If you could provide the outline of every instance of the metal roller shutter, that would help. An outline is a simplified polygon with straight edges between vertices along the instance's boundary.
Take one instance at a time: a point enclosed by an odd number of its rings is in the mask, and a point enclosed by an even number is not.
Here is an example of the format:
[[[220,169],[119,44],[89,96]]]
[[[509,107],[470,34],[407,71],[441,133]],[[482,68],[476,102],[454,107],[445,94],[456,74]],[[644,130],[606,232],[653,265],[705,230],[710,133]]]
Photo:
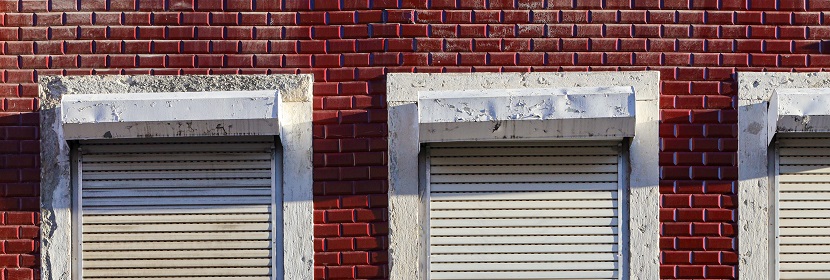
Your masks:
[[[275,239],[275,194],[273,137],[213,137],[215,138],[96,141],[84,141],[80,143],[78,157],[79,183],[76,205],[80,205],[81,228],[76,228],[76,251],[81,253],[80,262],[82,277],[89,279],[270,279],[274,271],[273,250]]]
[[[429,149],[430,229],[430,277],[435,279],[616,279],[620,276],[621,234],[620,209],[624,206],[621,197],[618,169],[621,156],[619,142],[589,141],[578,143],[542,144],[538,143],[518,144],[485,143],[481,144],[432,144]]]
[[[830,274],[830,137],[778,137],[778,164],[777,168],[778,190],[778,223],[779,245],[778,250],[780,279],[827,279]]]

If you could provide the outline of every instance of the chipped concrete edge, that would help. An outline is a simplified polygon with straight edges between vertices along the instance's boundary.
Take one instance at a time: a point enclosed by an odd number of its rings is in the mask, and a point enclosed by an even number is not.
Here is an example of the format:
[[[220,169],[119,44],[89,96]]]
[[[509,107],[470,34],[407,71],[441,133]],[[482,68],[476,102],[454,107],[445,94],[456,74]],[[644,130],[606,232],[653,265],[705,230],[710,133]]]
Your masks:
[[[390,279],[428,279],[428,262],[425,250],[423,222],[424,206],[428,199],[418,183],[419,124],[417,103],[418,92],[487,89],[552,88],[622,86],[633,86],[635,90],[636,110],[635,137],[631,140],[629,163],[629,168],[634,171],[629,179],[629,233],[630,248],[623,279],[659,279],[659,179],[658,151],[659,103],[659,71],[643,72],[534,73],[411,74],[388,74],[387,79],[387,94],[389,138],[389,216],[390,230],[389,251]]]
[[[739,276],[745,279],[775,279],[775,256],[772,256],[774,241],[770,235],[770,213],[771,209],[770,198],[772,189],[769,176],[769,157],[770,141],[774,136],[776,128],[774,122],[777,117],[769,114],[770,98],[777,89],[788,88],[819,88],[830,87],[830,73],[738,72],[737,76],[738,86],[738,188],[738,230]]]
[[[311,150],[312,146],[312,86],[313,80],[311,75],[252,75],[134,76],[117,75],[113,76],[39,76],[41,147],[41,213],[42,217],[41,234],[41,279],[72,279],[72,231],[70,157],[70,148],[63,134],[60,103],[61,97],[66,94],[128,93],[137,92],[187,92],[279,90],[282,104],[287,110],[279,109],[280,117],[286,117],[285,125],[280,121],[281,142],[289,147],[284,148],[284,163],[292,163],[284,172],[284,183],[290,182],[292,187],[283,193],[285,215],[296,215],[297,217],[285,218],[284,229],[286,246],[284,269],[287,279],[313,279],[313,241],[312,176]]]

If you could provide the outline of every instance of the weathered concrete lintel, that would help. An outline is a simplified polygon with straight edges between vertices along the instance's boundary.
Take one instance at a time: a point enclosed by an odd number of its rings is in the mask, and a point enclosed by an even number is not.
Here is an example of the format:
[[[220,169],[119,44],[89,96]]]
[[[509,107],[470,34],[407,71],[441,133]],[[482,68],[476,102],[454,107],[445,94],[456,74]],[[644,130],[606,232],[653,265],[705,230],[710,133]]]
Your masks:
[[[557,132],[555,128],[548,131],[537,131],[533,137],[527,138],[526,131],[509,131],[510,127],[517,127],[511,123],[534,122],[534,120],[520,120],[500,121],[505,125],[495,128],[496,122],[463,122],[463,129],[458,129],[451,123],[420,123],[419,118],[419,93],[444,91],[449,92],[537,88],[622,87],[634,87],[636,107],[631,107],[635,112],[635,136],[629,140],[629,170],[636,170],[629,179],[629,237],[622,246],[629,248],[629,255],[621,264],[624,279],[659,279],[659,199],[658,182],[659,72],[528,73],[401,74],[387,74],[387,94],[389,138],[389,215],[390,231],[389,262],[391,279],[429,279],[428,261],[424,236],[428,236],[423,223],[429,199],[423,187],[419,186],[419,175],[418,157],[421,143],[430,142],[490,140],[525,140],[586,139],[585,135],[571,131]],[[592,139],[616,138],[602,135],[601,131],[586,137]],[[563,123],[560,118],[551,123]],[[430,130],[441,133],[431,135]],[[636,246],[628,246],[629,241]]]
[[[62,119],[63,123],[86,124],[122,122],[181,121],[208,120],[269,119],[277,119],[277,103],[278,93],[274,91],[224,91],[222,92],[185,92],[151,93],[84,94],[68,95],[62,96],[61,104],[62,108]]]
[[[43,76],[39,78],[41,129],[41,264],[41,279],[72,279],[71,200],[69,148],[62,121],[61,97],[76,94],[107,94],[173,92],[260,91],[279,92],[277,116],[279,123],[259,123],[270,128],[266,130],[258,130],[257,134],[280,135],[283,158],[282,182],[283,217],[283,244],[277,244],[277,250],[282,249],[282,266],[276,274],[288,279],[313,279],[313,238],[312,175],[312,76],[298,75],[135,76]],[[204,131],[190,132],[183,130],[183,135],[168,135],[173,136],[193,136],[244,135],[244,129],[220,131],[214,126],[196,123],[203,126]],[[169,130],[165,126],[178,126],[178,122],[160,122],[142,122],[141,125],[160,126],[145,129],[163,131]],[[112,136],[126,136],[111,131]],[[103,132],[99,138],[107,138]]]
[[[498,121],[547,120],[570,119],[600,119],[627,118],[634,119],[635,107],[635,95],[632,87],[589,87],[585,88],[540,88],[493,90],[433,91],[418,91],[419,122],[423,124],[428,123],[446,123]],[[633,122],[629,128],[633,133]]]
[[[830,132],[830,88],[792,88],[788,89],[777,89],[770,98],[769,113],[768,119],[770,124],[773,124],[774,133],[769,133],[768,140],[771,142],[776,132]]]
[[[801,91],[807,96],[812,90],[803,90],[813,88],[830,88],[830,73],[739,72],[737,76],[738,84],[738,162],[738,174],[738,246],[741,278],[750,279],[773,279],[775,274],[773,263],[774,258],[771,254],[774,238],[771,238],[769,229],[771,205],[770,196],[773,190],[769,178],[769,152],[771,141],[777,132],[800,130],[807,131],[823,132],[823,126],[830,124],[830,120],[823,116],[809,117],[806,123],[803,114],[806,110],[816,113],[820,106],[826,106],[826,101],[819,101],[814,108],[800,107],[807,101],[798,97],[796,92]],[[780,112],[780,101],[795,102],[784,106],[796,105],[799,109],[790,108]],[[772,96],[777,91],[793,98],[786,100]]]

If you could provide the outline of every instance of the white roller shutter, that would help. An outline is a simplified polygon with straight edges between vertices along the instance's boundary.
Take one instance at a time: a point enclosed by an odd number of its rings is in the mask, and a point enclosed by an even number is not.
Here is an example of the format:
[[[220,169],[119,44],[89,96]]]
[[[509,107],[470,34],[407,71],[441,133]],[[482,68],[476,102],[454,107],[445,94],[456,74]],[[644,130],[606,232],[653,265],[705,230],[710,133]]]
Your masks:
[[[81,277],[90,279],[269,279],[274,272],[273,251],[275,239],[275,194],[273,137],[214,137],[143,140],[81,141],[78,154],[79,186],[75,204],[80,206],[80,228],[76,228],[76,252],[80,252]]]
[[[525,144],[475,143],[430,145],[428,158],[430,198],[430,234],[429,247],[431,279],[616,279],[620,276],[621,258],[621,222],[620,211],[624,206],[619,183],[618,164],[621,158],[619,142],[587,141],[579,143],[568,142],[556,144],[529,143]]]
[[[778,137],[778,198],[779,270],[781,279],[827,279],[830,275],[830,137]]]

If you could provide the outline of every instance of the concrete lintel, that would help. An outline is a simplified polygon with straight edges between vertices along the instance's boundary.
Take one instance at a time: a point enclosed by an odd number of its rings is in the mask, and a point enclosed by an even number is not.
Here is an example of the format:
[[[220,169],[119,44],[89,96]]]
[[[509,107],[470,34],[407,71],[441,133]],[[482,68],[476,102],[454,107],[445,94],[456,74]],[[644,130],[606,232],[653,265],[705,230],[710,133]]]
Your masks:
[[[774,92],[770,100],[769,112],[770,124],[774,124],[775,132],[830,132],[830,88],[805,88],[801,89],[779,89]],[[774,134],[770,133],[767,138],[771,141]]]
[[[422,91],[418,93],[419,118],[420,124],[495,121],[543,120],[576,119],[634,118],[635,99],[632,87],[584,87],[582,88],[548,88],[469,90],[453,91]],[[629,129],[633,133],[633,122]]]
[[[197,93],[190,92],[156,93],[91,94],[75,95],[66,95],[62,97],[61,104],[63,108],[62,119],[63,123],[82,124],[129,122],[175,121],[259,119],[277,119],[277,103],[278,93],[274,91],[226,91]]]
[[[39,78],[41,142],[41,280],[71,279],[73,270],[71,240],[72,225],[71,180],[68,140],[75,136],[65,134],[61,102],[63,96],[86,94],[105,94],[189,92],[195,94],[210,94],[205,92],[230,91],[260,91],[279,92],[276,110],[278,125],[271,118],[267,129],[258,129],[256,135],[280,135],[283,158],[282,182],[283,220],[283,243],[277,245],[276,250],[282,248],[282,268],[276,274],[288,279],[313,279],[313,266],[312,147],[312,90],[313,76],[307,75],[221,75],[211,76],[199,75],[187,76],[43,76]],[[242,128],[229,129],[229,124],[239,125],[236,120],[221,120],[212,124],[196,122],[191,124],[199,127],[196,132],[183,129],[181,135],[161,133],[179,126],[180,122],[168,121],[140,122],[143,128],[151,132],[149,136],[194,136],[247,135]],[[95,136],[100,139],[109,136],[134,136],[116,129],[130,130],[122,123],[108,123],[123,126]],[[222,124],[225,130],[218,129],[216,124]]]

